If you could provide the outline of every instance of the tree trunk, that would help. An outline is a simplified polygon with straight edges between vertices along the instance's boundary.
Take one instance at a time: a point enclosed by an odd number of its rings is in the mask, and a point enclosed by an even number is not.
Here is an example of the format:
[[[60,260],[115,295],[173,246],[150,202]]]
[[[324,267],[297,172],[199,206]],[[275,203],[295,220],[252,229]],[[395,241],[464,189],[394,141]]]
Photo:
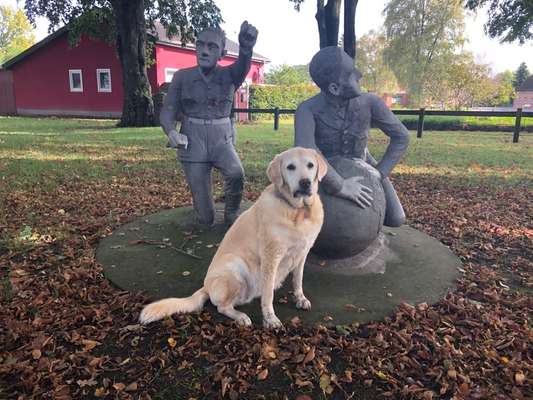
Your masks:
[[[349,55],[355,60],[356,58],[356,47],[355,24],[355,19],[356,11],[358,0],[345,0],[344,5],[344,51]]]
[[[338,46],[338,44],[340,13],[341,0],[328,0],[327,4],[325,7],[325,15],[327,34],[327,46]]]
[[[120,126],[150,126],[154,124],[154,107],[152,99],[150,84],[148,80],[146,68],[146,31],[143,0],[115,0],[111,1],[115,15],[117,28],[117,48],[122,68],[124,97],[122,114]]]
[[[317,12],[315,16],[318,25],[319,37],[319,43],[321,49],[327,46],[327,34],[325,14],[324,5],[324,0],[317,0]]]
[[[340,11],[341,0],[328,0],[326,5],[324,7],[324,0],[317,0],[317,12],[315,16],[318,25],[320,46],[322,48],[329,46],[337,46],[338,42]]]

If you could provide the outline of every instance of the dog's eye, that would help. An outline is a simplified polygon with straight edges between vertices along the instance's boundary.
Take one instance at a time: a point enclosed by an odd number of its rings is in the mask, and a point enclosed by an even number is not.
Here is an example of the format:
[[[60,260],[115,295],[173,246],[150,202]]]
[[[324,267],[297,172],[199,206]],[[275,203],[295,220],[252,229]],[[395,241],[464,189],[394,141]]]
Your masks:
[[[315,166],[314,165],[312,162],[309,162],[307,165],[308,168],[311,169]]]
[[[289,164],[287,167],[288,170],[292,170],[291,171],[296,169],[295,165],[293,164]]]

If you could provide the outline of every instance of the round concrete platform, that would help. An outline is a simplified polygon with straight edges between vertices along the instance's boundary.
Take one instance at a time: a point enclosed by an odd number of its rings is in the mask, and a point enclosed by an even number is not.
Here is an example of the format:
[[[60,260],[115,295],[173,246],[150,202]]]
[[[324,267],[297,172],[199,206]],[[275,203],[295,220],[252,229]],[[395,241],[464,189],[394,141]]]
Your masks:
[[[386,316],[399,304],[403,302],[414,304],[425,302],[431,304],[441,299],[454,285],[461,262],[446,246],[431,237],[408,226],[395,229],[386,228],[380,239],[383,246],[370,249],[368,254],[376,260],[359,268],[353,268],[353,263],[360,263],[362,259],[342,260],[323,260],[310,253],[304,275],[304,292],[312,304],[312,311],[303,311],[296,309],[290,295],[291,278],[287,279],[284,286],[276,292],[274,307],[280,319],[286,320],[296,316],[303,320],[332,324],[346,324],[380,319]],[[187,297],[202,286],[206,270],[224,234],[225,230],[221,223],[222,215],[221,205],[217,205],[217,223],[213,228],[201,230],[194,226],[190,207],[168,210],[140,218],[121,227],[100,242],[96,255],[97,261],[102,264],[107,278],[121,288],[130,291],[144,291],[154,300],[169,297]],[[252,303],[238,308],[250,315],[255,324],[261,324],[260,302],[256,299]],[[206,308],[216,311],[208,302]]]

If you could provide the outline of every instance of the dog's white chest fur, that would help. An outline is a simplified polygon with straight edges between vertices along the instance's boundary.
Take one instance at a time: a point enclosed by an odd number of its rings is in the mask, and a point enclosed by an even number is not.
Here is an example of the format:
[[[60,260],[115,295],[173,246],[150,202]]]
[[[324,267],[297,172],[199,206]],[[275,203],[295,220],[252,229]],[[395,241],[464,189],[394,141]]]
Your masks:
[[[286,251],[277,269],[275,279],[275,289],[281,287],[283,283],[290,273],[294,271],[299,265],[303,261],[302,254],[306,255],[309,249],[312,245],[314,241],[309,240],[309,238],[302,238],[294,241],[290,247]],[[233,266],[232,270],[240,276],[243,281],[245,289],[239,299],[238,304],[245,304],[249,302],[253,299],[261,296],[264,281],[263,276],[264,271],[260,269],[250,269],[243,266]],[[301,249],[305,249],[304,253]]]

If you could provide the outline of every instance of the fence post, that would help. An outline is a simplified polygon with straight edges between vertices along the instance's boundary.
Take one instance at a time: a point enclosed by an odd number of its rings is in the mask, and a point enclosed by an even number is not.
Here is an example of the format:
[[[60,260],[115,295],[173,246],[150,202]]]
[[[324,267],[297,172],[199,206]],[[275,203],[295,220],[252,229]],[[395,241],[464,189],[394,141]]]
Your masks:
[[[513,137],[513,143],[518,143],[519,139],[520,130],[521,126],[522,108],[517,108],[516,112],[516,116],[514,132]]]
[[[274,110],[274,130],[278,130],[279,128],[279,109],[277,106]]]
[[[421,138],[422,136],[424,124],[424,122],[425,108],[420,108],[419,114],[419,118],[417,128],[417,138]]]

